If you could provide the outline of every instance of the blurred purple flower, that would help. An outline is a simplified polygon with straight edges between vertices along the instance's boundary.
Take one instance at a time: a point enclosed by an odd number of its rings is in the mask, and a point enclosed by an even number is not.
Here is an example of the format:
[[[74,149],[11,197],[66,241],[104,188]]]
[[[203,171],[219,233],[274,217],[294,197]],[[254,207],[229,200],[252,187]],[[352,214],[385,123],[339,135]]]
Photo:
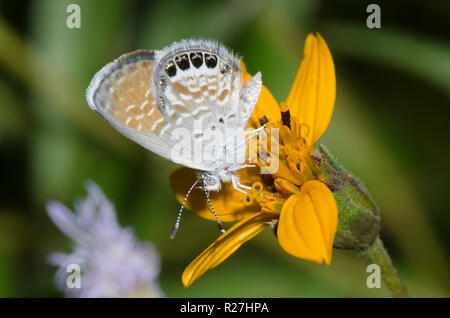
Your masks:
[[[67,297],[165,297],[158,283],[158,278],[160,270],[160,261],[158,253],[152,244],[139,242],[130,228],[121,228],[117,221],[115,209],[105,196],[99,186],[92,182],[87,182],[86,187],[88,193],[87,197],[76,202],[75,207],[75,214],[60,202],[54,201],[47,203],[47,210],[48,214],[58,228],[74,241],[74,251],[70,254],[56,252],[49,255],[49,262],[59,267],[55,277],[55,281],[58,287],[65,292]],[[68,278],[71,273],[70,264],[76,264],[81,270],[79,289],[68,284]]]

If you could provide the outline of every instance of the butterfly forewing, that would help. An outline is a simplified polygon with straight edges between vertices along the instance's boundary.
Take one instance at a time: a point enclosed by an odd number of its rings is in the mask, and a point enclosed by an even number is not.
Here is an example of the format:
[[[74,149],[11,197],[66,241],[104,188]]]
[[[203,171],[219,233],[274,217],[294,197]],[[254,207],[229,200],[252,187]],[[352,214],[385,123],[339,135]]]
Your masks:
[[[151,91],[151,77],[154,65],[155,52],[148,50],[139,50],[134,52],[123,55],[107,65],[95,75],[87,90],[87,100],[90,107],[96,111],[117,130],[129,138],[155,153],[172,161],[171,150],[176,141],[170,139],[170,134],[174,127],[170,124],[160,111]],[[189,164],[190,158],[178,160],[184,165],[194,168],[199,168],[194,165]]]

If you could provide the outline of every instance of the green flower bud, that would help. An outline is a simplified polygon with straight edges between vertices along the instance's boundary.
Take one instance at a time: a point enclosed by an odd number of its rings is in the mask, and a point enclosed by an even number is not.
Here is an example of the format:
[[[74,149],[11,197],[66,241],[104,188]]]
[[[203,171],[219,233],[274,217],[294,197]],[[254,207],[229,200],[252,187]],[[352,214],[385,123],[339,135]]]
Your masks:
[[[371,245],[378,236],[380,228],[380,211],[376,203],[363,183],[342,166],[338,161],[335,155],[330,152],[324,145],[320,144],[319,147],[320,159],[320,169],[327,185],[333,193],[338,207],[339,215],[338,225],[334,243],[334,248],[345,249],[364,249]]]

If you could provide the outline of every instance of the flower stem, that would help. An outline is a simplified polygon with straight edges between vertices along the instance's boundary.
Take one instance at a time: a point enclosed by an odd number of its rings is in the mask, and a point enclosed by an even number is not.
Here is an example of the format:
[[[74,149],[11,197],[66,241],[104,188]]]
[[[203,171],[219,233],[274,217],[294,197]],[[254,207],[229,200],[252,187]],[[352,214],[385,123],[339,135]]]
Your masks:
[[[392,263],[391,259],[380,238],[381,237],[377,237],[373,244],[364,251],[363,255],[366,259],[372,263],[379,265],[381,269],[381,273],[383,280],[392,294],[396,298],[409,298],[408,292],[401,281],[396,269]]]

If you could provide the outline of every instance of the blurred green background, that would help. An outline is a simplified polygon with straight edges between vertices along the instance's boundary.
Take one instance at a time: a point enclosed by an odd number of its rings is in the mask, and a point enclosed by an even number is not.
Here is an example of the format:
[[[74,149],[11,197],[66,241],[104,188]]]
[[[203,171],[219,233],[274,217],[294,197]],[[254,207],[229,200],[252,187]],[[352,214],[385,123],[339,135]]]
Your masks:
[[[83,186],[86,179],[95,180],[115,204],[121,225],[134,227],[139,239],[151,241],[158,247],[162,258],[161,287],[169,297],[390,297],[386,287],[371,290],[366,287],[366,263],[349,253],[335,250],[331,267],[293,258],[282,251],[271,231],[267,230],[246,244],[220,266],[208,272],[188,289],[182,287],[180,277],[185,267],[218,236],[216,225],[189,213],[185,215],[175,241],[168,238],[179,207],[168,184],[169,176],[176,166],[154,155],[120,135],[88,107],[83,94],[91,78],[103,65],[124,53],[140,48],[159,49],[177,40],[189,37],[217,38],[242,55],[251,74],[261,70],[265,84],[280,102],[286,98],[303,54],[303,43],[307,33],[319,31],[327,42],[334,58],[337,77],[337,99],[333,119],[322,140],[339,158],[343,164],[366,183],[382,209],[382,236],[410,294],[417,297],[449,297],[449,176],[450,52],[449,36],[450,1],[377,1],[381,8],[382,29],[367,29],[366,24],[368,1],[209,1],[41,0],[36,1],[0,1],[0,297],[62,296],[53,285],[54,268],[46,263],[46,256],[54,250],[70,251],[69,241],[51,222],[43,209],[47,200],[56,198],[71,207],[74,199],[86,194]],[[66,28],[66,6],[75,2],[81,6],[81,29]]]

